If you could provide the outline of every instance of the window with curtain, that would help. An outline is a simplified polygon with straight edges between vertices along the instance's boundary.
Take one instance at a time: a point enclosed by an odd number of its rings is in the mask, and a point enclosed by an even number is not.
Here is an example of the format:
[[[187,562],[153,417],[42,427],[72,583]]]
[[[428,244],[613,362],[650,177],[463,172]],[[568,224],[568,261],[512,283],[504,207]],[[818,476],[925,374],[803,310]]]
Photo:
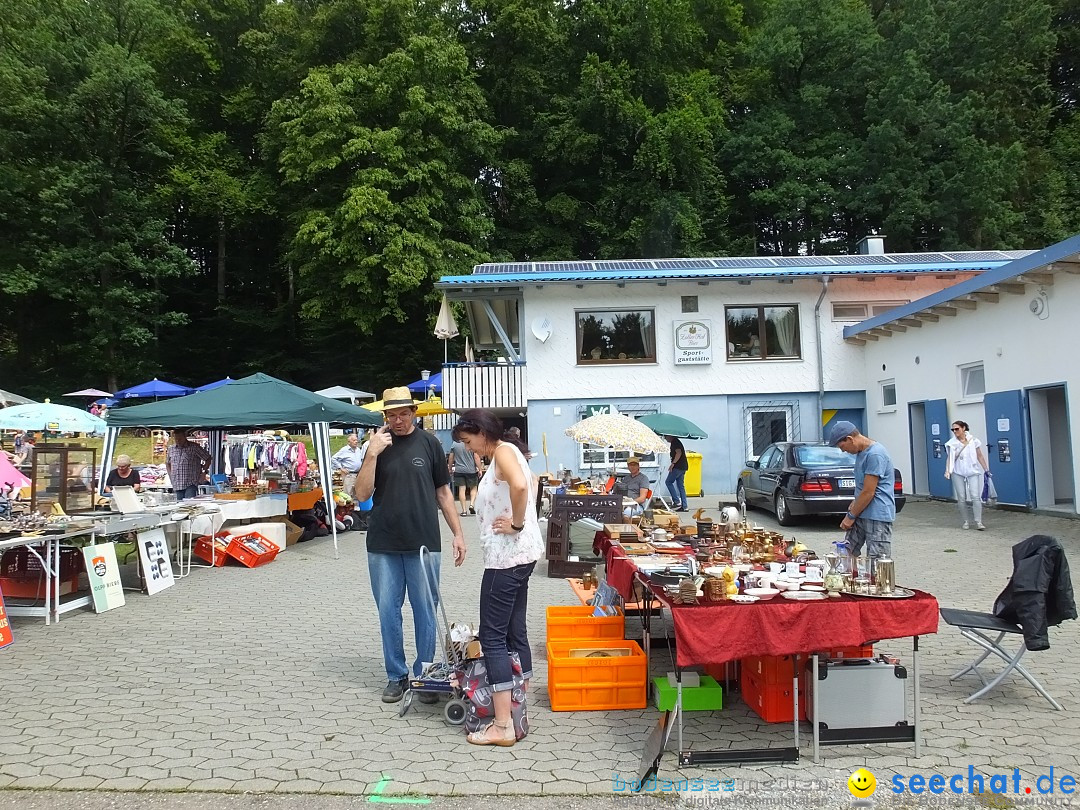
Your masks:
[[[733,306],[725,308],[728,350],[728,359],[740,360],[797,359],[801,357],[801,347],[798,310],[797,305],[779,305],[773,306],[759,305],[755,306]]]
[[[637,310],[592,310],[576,312],[577,338],[577,361],[579,365],[632,363],[656,363],[654,313],[651,309]]]

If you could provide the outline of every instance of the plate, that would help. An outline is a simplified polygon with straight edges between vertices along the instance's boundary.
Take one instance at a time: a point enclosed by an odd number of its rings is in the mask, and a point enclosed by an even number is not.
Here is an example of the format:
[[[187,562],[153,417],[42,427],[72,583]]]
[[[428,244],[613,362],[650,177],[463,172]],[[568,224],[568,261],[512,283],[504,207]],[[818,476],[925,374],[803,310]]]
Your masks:
[[[780,595],[784,598],[795,601],[813,601],[824,600],[828,598],[825,593],[812,591],[785,591]]]
[[[748,604],[760,601],[759,597],[745,594],[737,594],[729,597],[728,601],[734,602],[738,604]]]
[[[826,591],[824,587],[820,585],[810,584],[802,584],[802,591],[807,592],[815,592],[822,593]]]
[[[892,594],[875,594],[855,593],[847,591],[842,591],[843,594],[853,596],[865,598],[890,599],[901,599],[913,597],[916,593],[912,590],[896,586]]]

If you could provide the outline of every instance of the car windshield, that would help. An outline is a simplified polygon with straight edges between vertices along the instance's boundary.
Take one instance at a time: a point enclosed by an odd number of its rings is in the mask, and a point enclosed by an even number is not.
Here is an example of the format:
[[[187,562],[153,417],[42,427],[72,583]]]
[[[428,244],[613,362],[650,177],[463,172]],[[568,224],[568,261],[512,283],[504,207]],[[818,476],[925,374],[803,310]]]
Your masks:
[[[798,446],[795,450],[796,460],[800,466],[808,468],[816,468],[854,465],[854,456],[837,448],[825,445]]]

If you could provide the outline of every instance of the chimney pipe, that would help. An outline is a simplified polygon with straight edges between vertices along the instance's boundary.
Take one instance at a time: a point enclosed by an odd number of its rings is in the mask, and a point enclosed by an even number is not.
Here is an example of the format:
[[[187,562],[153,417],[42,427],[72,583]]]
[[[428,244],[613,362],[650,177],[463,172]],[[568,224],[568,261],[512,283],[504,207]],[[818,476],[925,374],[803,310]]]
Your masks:
[[[865,237],[859,241],[857,248],[857,253],[861,255],[881,255],[885,253],[884,246],[885,235],[871,235]]]

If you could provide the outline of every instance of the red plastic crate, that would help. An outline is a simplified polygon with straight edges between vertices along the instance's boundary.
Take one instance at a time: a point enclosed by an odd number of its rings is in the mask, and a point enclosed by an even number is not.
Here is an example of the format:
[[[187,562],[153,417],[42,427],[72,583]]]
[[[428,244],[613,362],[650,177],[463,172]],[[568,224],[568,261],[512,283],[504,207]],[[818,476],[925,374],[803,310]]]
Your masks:
[[[45,599],[46,579],[43,566],[39,558],[26,547],[19,547],[6,551],[0,558],[0,588],[7,597],[14,598]],[[78,591],[80,575],[84,569],[82,552],[79,548],[61,547],[60,552],[60,595],[66,595]],[[43,545],[35,549],[41,557],[45,557],[46,549]]]
[[[210,535],[205,535],[197,538],[193,547],[193,554],[208,563],[212,563],[216,567],[223,567],[229,557],[228,550],[230,535],[226,532],[219,532],[215,537],[215,547],[212,551]]]
[[[744,669],[741,684],[744,701],[765,721],[771,723],[791,723],[793,719],[793,685],[790,680],[785,684],[764,684]],[[806,720],[804,701],[800,693],[799,721]]]
[[[274,560],[280,551],[278,545],[259,534],[254,532],[249,534],[233,537],[227,547],[227,554],[249,568],[261,566]]]
[[[768,685],[790,685],[794,677],[794,657],[790,655],[783,656],[753,656],[742,660],[742,670],[755,678],[758,682]]]

